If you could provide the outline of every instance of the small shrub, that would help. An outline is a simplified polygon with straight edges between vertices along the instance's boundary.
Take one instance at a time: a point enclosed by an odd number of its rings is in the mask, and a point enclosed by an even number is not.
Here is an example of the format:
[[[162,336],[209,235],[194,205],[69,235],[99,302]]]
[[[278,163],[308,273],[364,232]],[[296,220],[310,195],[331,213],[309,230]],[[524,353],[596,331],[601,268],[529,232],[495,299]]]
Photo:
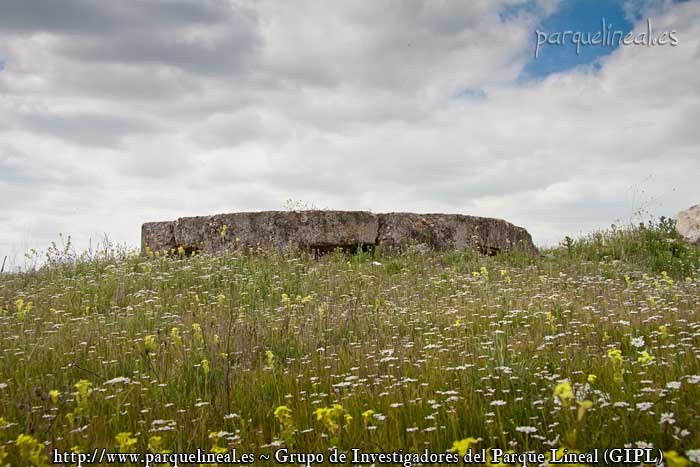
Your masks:
[[[695,275],[700,267],[700,249],[686,244],[676,230],[674,219],[660,217],[658,220],[622,228],[612,224],[609,230],[599,231],[577,240],[567,236],[561,246],[560,252],[573,259],[581,259],[589,261],[610,261],[615,260],[624,261],[653,273],[665,271],[673,277],[682,278]]]

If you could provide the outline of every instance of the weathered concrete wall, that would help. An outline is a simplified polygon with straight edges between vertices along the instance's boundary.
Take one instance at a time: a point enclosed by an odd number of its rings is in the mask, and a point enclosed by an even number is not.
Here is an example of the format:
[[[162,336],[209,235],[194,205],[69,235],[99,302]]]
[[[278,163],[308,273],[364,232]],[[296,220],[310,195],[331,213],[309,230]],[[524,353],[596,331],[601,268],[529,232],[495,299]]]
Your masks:
[[[377,217],[368,212],[354,211],[304,211],[300,212],[267,211],[263,212],[245,212],[229,214],[221,214],[208,217],[180,218],[175,223],[175,241],[177,245],[192,246],[207,252],[216,252],[232,247],[249,247],[280,248],[291,245],[319,249],[349,248],[362,245],[375,245],[378,227]]]
[[[184,217],[171,222],[153,222],[144,224],[142,228],[142,250],[161,251],[182,247],[189,253],[195,251],[214,253],[231,248],[259,247],[266,248],[280,248],[291,246],[327,251],[337,248],[349,249],[380,245],[385,248],[399,249],[409,245],[417,245],[436,250],[461,250],[467,247],[475,248],[485,254],[493,254],[518,246],[534,252],[536,249],[528,232],[503,220],[455,214],[431,214],[397,213],[377,214],[361,211],[265,211],[261,212],[245,212],[208,216]]]
[[[152,251],[158,251],[169,250],[176,247],[177,243],[175,239],[175,221],[167,221],[165,222],[150,222],[142,224],[141,247],[142,255],[148,248]]]
[[[676,227],[677,232],[689,243],[695,245],[700,245],[700,205],[695,205],[678,213]]]
[[[403,213],[378,214],[380,221],[380,226],[378,238],[378,244],[391,248],[397,248],[409,243],[423,244],[437,250],[462,250],[468,247],[474,248],[485,254],[493,254],[520,245],[532,251],[536,250],[529,234],[524,228],[518,227],[503,220],[455,214],[425,214]]]

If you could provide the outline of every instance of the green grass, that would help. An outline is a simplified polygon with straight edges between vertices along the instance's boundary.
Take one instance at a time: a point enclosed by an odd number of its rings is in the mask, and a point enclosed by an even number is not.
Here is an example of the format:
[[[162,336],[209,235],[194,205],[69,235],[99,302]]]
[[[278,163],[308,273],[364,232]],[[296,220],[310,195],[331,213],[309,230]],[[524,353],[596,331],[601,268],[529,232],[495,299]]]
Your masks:
[[[487,258],[471,252],[417,253],[360,252],[354,255],[335,253],[318,258],[303,252],[231,252],[221,256],[143,258],[133,255],[65,261],[55,258],[39,271],[0,275],[0,451],[12,465],[44,465],[52,449],[90,451],[97,447],[134,452],[237,449],[263,455],[285,445],[295,452],[327,453],[330,447],[376,452],[399,450],[445,452],[459,439],[476,438],[475,448],[501,447],[519,452],[560,447],[582,450],[648,443],[692,457],[700,445],[700,252],[681,243],[665,220],[634,229],[613,228],[532,256],[518,251]]]

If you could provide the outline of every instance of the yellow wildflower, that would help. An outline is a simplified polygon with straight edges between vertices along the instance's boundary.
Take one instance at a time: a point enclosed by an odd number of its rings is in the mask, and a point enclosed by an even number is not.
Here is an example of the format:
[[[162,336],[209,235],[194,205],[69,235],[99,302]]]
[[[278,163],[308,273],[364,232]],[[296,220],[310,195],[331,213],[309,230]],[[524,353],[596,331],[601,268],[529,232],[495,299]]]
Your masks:
[[[618,349],[609,349],[607,353],[608,357],[612,360],[613,364],[618,365],[622,363],[622,354],[620,350]]]
[[[563,381],[556,385],[554,390],[553,397],[558,398],[562,403],[567,402],[575,397],[574,396],[571,384],[567,381]]]
[[[154,335],[146,335],[144,339],[144,347],[147,353],[148,352],[155,352],[157,345]]]
[[[340,428],[340,426],[338,422],[340,417],[344,414],[344,408],[339,404],[334,404],[330,407],[320,408],[316,409],[313,413],[317,420],[322,422],[331,434],[336,434]]]
[[[593,404],[592,401],[588,400],[582,400],[584,401],[577,402],[578,406],[577,416],[577,420],[580,421],[583,417],[586,411],[591,408]]]
[[[74,385],[77,391],[75,394],[78,405],[85,405],[89,396],[93,391],[91,387],[92,383],[84,379],[82,379]]]
[[[211,448],[210,447],[210,452],[217,454],[222,454],[227,452],[229,450],[225,447],[219,446],[219,441],[223,438],[224,434],[223,432],[210,432],[209,438],[213,440],[213,444]]]
[[[690,464],[689,460],[685,458],[674,450],[666,451],[663,453],[665,462],[668,467],[686,467]]]
[[[651,356],[646,350],[642,351],[640,357],[637,358],[638,362],[643,364],[651,362],[655,360],[655,357]]]
[[[26,303],[24,301],[22,298],[17,298],[14,302],[17,312],[18,318],[23,319],[26,315],[26,314],[30,312],[33,307],[33,303],[31,301]]]
[[[137,443],[137,439],[131,436],[133,434],[130,432],[121,432],[114,437],[117,443],[118,450],[122,453],[131,452],[132,447]]]
[[[30,435],[24,434],[20,434],[15,441],[16,446],[19,451],[21,458],[36,466],[44,466],[48,465],[48,459],[44,451],[45,446],[33,437]]]
[[[203,336],[201,328],[201,325],[197,323],[193,323],[192,325],[193,337],[196,344],[200,344],[203,340]]]
[[[147,449],[152,453],[157,453],[166,454],[172,452],[163,448],[162,443],[162,436],[151,436],[148,442]]]
[[[273,415],[277,418],[280,423],[284,425],[288,423],[291,419],[292,414],[292,410],[287,406],[281,405],[276,408]]]
[[[275,355],[274,354],[271,350],[267,350],[265,353],[267,366],[271,368],[274,366],[275,359]]]
[[[477,443],[476,439],[472,437],[468,437],[454,442],[450,452],[457,452],[460,457],[466,455],[471,446]]]

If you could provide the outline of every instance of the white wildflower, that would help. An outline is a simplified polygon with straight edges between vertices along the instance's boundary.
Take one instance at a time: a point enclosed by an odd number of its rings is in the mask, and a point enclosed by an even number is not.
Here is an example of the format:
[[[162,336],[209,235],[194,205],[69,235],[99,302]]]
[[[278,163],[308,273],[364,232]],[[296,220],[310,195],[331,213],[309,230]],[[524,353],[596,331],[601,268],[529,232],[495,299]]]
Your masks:
[[[537,432],[537,428],[530,426],[519,426],[514,429],[518,432],[529,434],[531,434]]]
[[[637,409],[643,412],[646,411],[647,411],[653,407],[653,403],[649,402],[641,402],[636,404]]]
[[[661,416],[659,424],[662,425],[666,423],[670,425],[676,424],[675,423],[674,413],[670,412],[666,413],[662,413]]]
[[[686,451],[686,455],[691,462],[696,463],[700,463],[700,449],[691,449],[693,450],[688,450]]]
[[[121,377],[116,377],[109,380],[104,383],[104,384],[109,385],[111,385],[119,383],[123,383],[127,384],[131,382],[131,379],[127,377],[119,376]]]
[[[640,348],[644,347],[645,343],[644,338],[643,336],[641,336],[631,339],[631,345],[636,348]]]

